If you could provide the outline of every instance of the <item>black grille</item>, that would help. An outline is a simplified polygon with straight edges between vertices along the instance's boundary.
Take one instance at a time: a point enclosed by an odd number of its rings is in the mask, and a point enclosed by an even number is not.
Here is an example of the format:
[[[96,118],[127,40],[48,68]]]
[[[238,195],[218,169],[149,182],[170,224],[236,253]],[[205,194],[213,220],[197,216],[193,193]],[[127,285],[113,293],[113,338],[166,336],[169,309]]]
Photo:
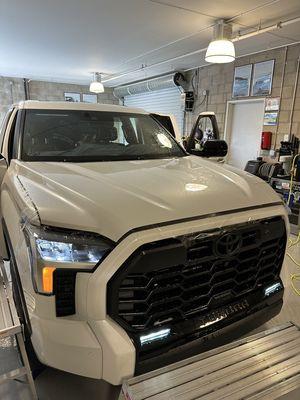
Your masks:
[[[75,314],[75,293],[76,275],[76,271],[65,269],[57,269],[54,274],[54,289],[56,305],[56,316],[59,317]]]
[[[147,331],[165,325],[173,324],[196,317],[208,311],[232,302],[278,279],[284,256],[286,237],[284,221],[280,217],[231,226],[217,230],[191,234],[168,240],[151,243],[138,249],[113,277],[109,283],[108,298],[108,313],[127,330],[133,332]]]

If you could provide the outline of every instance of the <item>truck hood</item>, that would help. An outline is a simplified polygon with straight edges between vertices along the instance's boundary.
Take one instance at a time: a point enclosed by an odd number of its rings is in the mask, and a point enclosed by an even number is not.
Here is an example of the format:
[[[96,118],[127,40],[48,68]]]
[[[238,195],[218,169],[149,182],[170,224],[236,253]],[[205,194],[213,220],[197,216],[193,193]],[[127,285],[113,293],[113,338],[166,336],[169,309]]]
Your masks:
[[[52,162],[29,162],[13,161],[10,167],[16,169],[14,176],[16,176],[37,210],[42,224],[73,229],[95,232],[116,241],[126,233],[135,228],[227,211],[237,211],[245,208],[278,202],[278,197],[270,187],[261,180],[242,171],[193,156],[182,157],[184,158],[152,160],[76,163]]]

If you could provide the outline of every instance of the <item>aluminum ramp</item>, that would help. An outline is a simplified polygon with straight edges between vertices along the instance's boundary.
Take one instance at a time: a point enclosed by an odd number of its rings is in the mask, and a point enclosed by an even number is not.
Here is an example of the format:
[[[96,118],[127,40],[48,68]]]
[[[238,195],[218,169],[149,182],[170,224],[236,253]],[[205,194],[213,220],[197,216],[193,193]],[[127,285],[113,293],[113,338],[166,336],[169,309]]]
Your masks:
[[[122,391],[123,398],[127,400],[201,400],[271,400],[275,399],[294,400],[300,400],[300,329],[291,322],[283,325],[240,340],[182,361],[137,377],[124,381]]]
[[[13,380],[21,377],[26,376],[32,396],[34,400],[38,399],[28,360],[23,339],[22,328],[15,307],[5,268],[1,261],[0,270],[0,384],[4,383],[9,380]],[[20,351],[23,361],[22,363],[19,353]]]

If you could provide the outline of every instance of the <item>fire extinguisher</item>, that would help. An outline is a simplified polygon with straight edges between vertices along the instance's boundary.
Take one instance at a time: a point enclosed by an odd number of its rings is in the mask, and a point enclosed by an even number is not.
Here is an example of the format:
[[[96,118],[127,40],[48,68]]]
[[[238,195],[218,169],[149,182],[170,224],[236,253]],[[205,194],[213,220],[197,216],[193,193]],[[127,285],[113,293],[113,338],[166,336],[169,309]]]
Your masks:
[[[261,149],[264,150],[270,150],[271,148],[272,136],[272,132],[262,132],[261,141]]]

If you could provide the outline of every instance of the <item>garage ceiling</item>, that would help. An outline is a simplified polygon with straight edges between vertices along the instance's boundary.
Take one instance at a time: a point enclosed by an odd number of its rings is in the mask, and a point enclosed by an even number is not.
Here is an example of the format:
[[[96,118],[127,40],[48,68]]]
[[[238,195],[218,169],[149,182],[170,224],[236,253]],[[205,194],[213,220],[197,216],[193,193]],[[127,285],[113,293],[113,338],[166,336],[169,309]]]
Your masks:
[[[6,76],[15,76],[54,81],[81,83],[89,83],[91,71],[106,72],[106,86],[114,86],[177,70],[187,69],[205,64],[204,59],[205,52],[184,56],[185,54],[197,51],[207,46],[212,36],[212,27],[217,19],[224,18],[232,21],[234,32],[248,32],[256,29],[260,23],[262,27],[300,16],[300,0],[200,0],[102,0],[52,0],[48,2],[37,0],[0,0],[0,74]],[[277,30],[237,42],[236,47],[238,56],[300,41],[300,26],[299,22]]]

